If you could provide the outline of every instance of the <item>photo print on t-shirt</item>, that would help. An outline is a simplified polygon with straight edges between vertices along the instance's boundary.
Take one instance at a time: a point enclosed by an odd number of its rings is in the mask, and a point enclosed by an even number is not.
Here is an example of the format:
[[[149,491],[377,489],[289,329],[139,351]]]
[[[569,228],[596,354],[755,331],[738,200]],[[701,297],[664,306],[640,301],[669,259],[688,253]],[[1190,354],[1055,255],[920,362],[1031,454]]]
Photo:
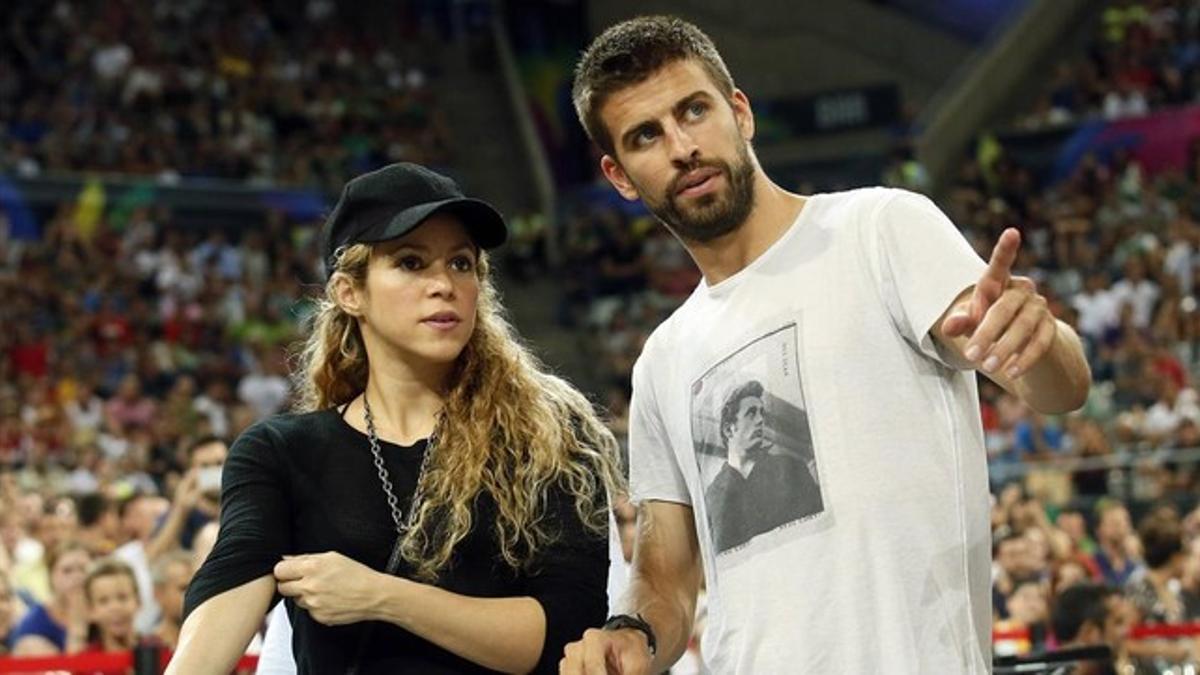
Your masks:
[[[794,322],[751,341],[720,361],[691,385],[691,420],[694,448],[700,474],[711,537],[718,555],[741,548],[758,536],[821,513],[824,509],[814,449],[802,391],[797,354],[798,327]]]

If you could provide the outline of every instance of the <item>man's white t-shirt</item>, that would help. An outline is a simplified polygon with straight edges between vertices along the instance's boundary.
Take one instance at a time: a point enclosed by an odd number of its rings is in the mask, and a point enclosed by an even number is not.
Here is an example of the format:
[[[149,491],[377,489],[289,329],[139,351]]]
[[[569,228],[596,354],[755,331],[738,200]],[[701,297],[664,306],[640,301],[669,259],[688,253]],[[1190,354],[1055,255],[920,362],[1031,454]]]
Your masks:
[[[927,198],[901,190],[872,188],[810,197],[791,228],[761,256],[731,278],[709,288],[703,281],[683,306],[653,332],[634,370],[630,439],[631,487],[635,501],[660,500],[691,505],[703,558],[709,606],[701,650],[714,673],[987,673],[990,669],[990,548],[988,475],[974,372],[949,363],[928,332],[959,293],[977,281],[986,266],[948,219]],[[724,445],[736,437],[751,440],[756,466],[745,476],[726,464]]]

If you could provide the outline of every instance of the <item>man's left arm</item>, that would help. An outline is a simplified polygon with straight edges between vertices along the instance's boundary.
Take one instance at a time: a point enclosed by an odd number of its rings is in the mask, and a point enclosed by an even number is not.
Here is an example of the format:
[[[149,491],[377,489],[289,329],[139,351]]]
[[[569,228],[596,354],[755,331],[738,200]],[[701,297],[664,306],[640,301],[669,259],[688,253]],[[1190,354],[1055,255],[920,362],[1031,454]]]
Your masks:
[[[940,347],[960,362],[974,366],[1006,390],[1019,397],[1035,410],[1048,414],[1064,413],[1080,408],[1086,400],[1091,381],[1091,374],[1079,338],[1068,325],[1054,318],[1044,297],[1038,294],[1033,280],[1010,274],[1020,243],[1020,233],[1010,228],[1002,234],[979,281],[956,298],[930,331]]]

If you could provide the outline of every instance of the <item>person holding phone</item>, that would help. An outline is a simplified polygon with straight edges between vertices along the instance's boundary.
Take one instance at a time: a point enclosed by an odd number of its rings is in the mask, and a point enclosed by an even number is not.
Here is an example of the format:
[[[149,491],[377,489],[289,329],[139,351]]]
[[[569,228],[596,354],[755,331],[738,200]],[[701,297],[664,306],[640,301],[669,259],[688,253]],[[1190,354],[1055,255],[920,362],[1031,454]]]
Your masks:
[[[187,514],[179,535],[179,545],[186,549],[191,549],[195,534],[206,524],[217,519],[219,512],[221,477],[225,461],[229,451],[228,443],[220,436],[211,435],[198,438],[188,446],[188,457],[189,469],[196,472],[196,485],[198,492],[196,503]]]
[[[555,672],[566,641],[604,620],[607,604],[609,495],[623,491],[616,441],[580,392],[543,369],[517,339],[506,321],[490,277],[487,250],[504,242],[508,227],[490,204],[465,197],[453,181],[419,165],[394,164],[349,181],[322,230],[321,243],[328,279],[297,373],[299,412],[266,418],[243,433],[232,446],[223,476],[218,542],[189,586],[179,644],[167,673],[229,673],[278,592],[285,597],[298,673],[388,673]]]

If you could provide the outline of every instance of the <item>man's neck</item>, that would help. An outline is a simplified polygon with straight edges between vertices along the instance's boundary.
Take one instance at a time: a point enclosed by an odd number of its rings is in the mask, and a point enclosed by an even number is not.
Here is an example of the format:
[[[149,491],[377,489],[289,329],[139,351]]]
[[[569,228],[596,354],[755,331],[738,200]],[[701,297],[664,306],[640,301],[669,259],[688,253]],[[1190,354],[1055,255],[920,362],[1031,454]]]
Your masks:
[[[716,285],[739,272],[759,257],[786,233],[799,214],[806,201],[806,197],[788,192],[771,181],[760,169],[756,174],[754,192],[754,207],[744,223],[733,232],[708,242],[683,241],[710,287]]]
[[[730,467],[736,471],[744,478],[749,478],[749,476],[760,457],[758,453],[744,452],[738,453],[731,453],[728,460]]]

